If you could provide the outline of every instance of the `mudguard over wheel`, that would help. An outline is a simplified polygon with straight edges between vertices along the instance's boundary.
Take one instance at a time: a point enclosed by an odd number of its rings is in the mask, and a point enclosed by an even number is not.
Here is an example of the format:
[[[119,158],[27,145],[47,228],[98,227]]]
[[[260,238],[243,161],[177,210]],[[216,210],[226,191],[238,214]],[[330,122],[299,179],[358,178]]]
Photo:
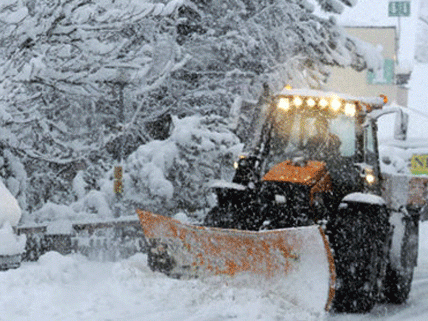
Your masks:
[[[390,233],[387,208],[380,203],[376,204],[356,202],[350,201],[341,203],[337,214],[329,228],[330,240],[334,253],[337,274],[336,295],[333,304],[333,309],[338,312],[344,312],[361,313],[370,311],[378,300],[386,271],[387,259],[387,244]]]

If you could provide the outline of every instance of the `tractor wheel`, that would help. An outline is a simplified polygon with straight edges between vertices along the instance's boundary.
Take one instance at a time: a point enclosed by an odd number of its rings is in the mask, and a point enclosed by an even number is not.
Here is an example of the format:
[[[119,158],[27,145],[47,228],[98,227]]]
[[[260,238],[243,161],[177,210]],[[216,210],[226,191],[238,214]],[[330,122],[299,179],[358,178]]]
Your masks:
[[[389,303],[397,304],[401,304],[405,302],[408,298],[411,289],[411,285],[413,277],[413,268],[409,268],[404,271],[398,271],[394,269],[389,265],[387,271],[385,282],[384,295],[385,300]]]
[[[163,273],[169,275],[176,265],[175,261],[168,255],[167,251],[168,245],[160,242],[154,239],[149,245],[148,258],[148,265],[151,270]]]
[[[410,292],[414,269],[417,263],[419,230],[419,215],[407,215],[401,220],[404,225],[404,234],[399,241],[401,245],[400,257],[390,261],[392,262],[388,266],[383,294],[385,302],[396,304],[403,304],[408,298]],[[393,263],[399,261],[399,267],[395,267]]]
[[[234,217],[232,210],[226,207],[227,208],[218,207],[220,206],[216,206],[209,211],[204,219],[203,225],[208,227],[229,228],[235,228]]]
[[[218,205],[209,211],[205,217],[203,223],[204,226],[211,227],[218,227],[219,220],[220,218]]]
[[[333,304],[334,311],[341,312],[362,313],[370,311],[378,301],[383,280],[386,274],[387,256],[387,250],[385,245],[388,241],[389,229],[388,217],[386,208],[378,205],[358,203],[342,203],[336,219],[329,232],[334,253],[337,277],[335,298]]]
[[[260,215],[257,205],[252,204],[248,202],[245,208],[241,208],[234,206],[217,206],[213,208],[209,211],[204,219],[203,225],[208,227],[229,228],[243,230],[259,230],[261,225],[263,222],[263,215]]]

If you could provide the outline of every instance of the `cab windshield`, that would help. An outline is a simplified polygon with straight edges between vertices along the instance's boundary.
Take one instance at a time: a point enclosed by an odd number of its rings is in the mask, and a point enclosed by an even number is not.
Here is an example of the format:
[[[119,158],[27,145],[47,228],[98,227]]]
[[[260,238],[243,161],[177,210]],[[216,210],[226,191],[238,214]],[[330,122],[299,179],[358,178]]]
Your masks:
[[[305,110],[296,110],[292,112],[283,113],[277,110],[272,120],[272,123],[269,164],[272,165],[287,160],[291,160],[297,157],[304,157],[305,159],[327,161],[333,158],[354,156],[356,151],[355,119],[343,114],[335,115],[319,112],[312,112]]]

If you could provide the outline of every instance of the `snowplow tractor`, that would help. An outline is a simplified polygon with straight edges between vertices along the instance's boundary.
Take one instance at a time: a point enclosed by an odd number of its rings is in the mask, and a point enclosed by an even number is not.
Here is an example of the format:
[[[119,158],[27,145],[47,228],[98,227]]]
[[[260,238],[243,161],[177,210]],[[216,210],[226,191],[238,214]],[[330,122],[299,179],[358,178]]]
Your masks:
[[[139,213],[142,226],[151,246],[149,253],[149,265],[154,270],[177,276],[186,274],[196,276],[219,274],[233,275],[246,272],[269,278],[274,269],[285,279],[293,279],[292,275],[314,275],[314,265],[306,266],[301,258],[319,260],[319,270],[328,272],[322,282],[325,306],[339,312],[368,312],[378,302],[384,301],[396,303],[404,302],[408,297],[417,255],[417,235],[418,211],[413,208],[412,215],[408,214],[409,203],[399,204],[392,202],[391,191],[396,184],[393,177],[387,179],[380,172],[377,132],[377,119],[384,114],[398,110],[385,107],[384,97],[359,98],[311,90],[284,90],[276,95],[266,96],[256,108],[255,117],[252,122],[252,135],[245,143],[244,151],[235,164],[235,174],[231,182],[217,181],[211,185],[216,197],[216,204],[207,214],[201,227],[184,227],[173,221],[144,211]],[[322,253],[324,260],[316,258],[315,252]],[[249,261],[242,260],[247,255]],[[295,293],[303,290],[295,288]]]

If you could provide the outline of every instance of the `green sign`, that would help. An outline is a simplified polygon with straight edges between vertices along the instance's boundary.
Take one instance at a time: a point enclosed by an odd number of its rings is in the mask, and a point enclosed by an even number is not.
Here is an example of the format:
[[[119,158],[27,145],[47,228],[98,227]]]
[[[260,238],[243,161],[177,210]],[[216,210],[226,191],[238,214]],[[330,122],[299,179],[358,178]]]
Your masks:
[[[382,68],[373,72],[372,71],[368,71],[367,76],[367,80],[368,84],[393,84],[394,82],[394,66],[395,64],[393,59],[384,59],[384,63]]]
[[[409,17],[410,15],[410,1],[390,1],[388,7],[388,15],[391,17]]]
[[[426,174],[428,174],[428,155],[413,155],[411,159],[411,173],[415,175]]]

